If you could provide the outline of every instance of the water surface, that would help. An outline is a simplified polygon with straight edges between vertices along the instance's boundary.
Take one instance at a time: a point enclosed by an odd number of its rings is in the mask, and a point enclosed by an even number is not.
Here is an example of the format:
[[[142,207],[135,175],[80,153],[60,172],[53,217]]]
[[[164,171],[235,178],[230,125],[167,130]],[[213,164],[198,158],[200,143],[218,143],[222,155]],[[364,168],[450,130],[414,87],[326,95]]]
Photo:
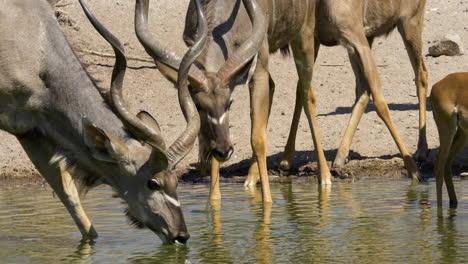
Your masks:
[[[83,204],[100,236],[93,245],[80,243],[80,234],[65,209],[49,188],[33,187],[17,187],[9,189],[0,189],[0,263],[255,263],[319,263],[323,262],[344,263],[468,263],[468,180],[459,180],[455,182],[460,204],[457,209],[448,209],[447,198],[444,202],[444,209],[438,211],[435,199],[435,182],[411,186],[409,181],[401,180],[366,180],[355,182],[336,182],[330,190],[319,190],[316,184],[301,180],[295,181],[291,184],[275,184],[271,186],[274,203],[270,209],[262,207],[260,190],[247,191],[239,184],[225,184],[221,186],[223,195],[222,206],[207,206],[208,185],[179,184],[179,193],[191,238],[186,246],[172,246],[162,245],[158,238],[148,230],[138,230],[129,226],[122,212],[124,207],[118,199],[112,198],[112,191],[104,187],[89,192]]]

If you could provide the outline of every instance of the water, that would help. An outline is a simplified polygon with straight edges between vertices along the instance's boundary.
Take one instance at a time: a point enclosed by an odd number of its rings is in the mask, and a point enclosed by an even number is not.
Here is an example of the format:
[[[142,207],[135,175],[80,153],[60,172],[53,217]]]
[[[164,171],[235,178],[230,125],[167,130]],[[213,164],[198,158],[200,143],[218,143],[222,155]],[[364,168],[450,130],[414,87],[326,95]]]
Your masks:
[[[162,245],[158,238],[148,230],[137,230],[129,226],[122,212],[123,208],[118,199],[111,198],[112,192],[106,188],[92,190],[84,201],[84,206],[100,236],[94,245],[80,244],[80,234],[65,209],[49,188],[31,187],[21,187],[10,189],[0,189],[0,263],[256,263],[321,263],[325,262],[342,263],[468,263],[468,181],[457,180],[455,184],[460,203],[457,209],[448,209],[447,197],[444,202],[444,209],[438,210],[436,206],[434,183],[411,186],[407,180],[363,180],[353,183],[337,181],[330,190],[319,191],[316,184],[302,180],[287,184],[272,184],[272,194],[275,202],[271,208],[262,208],[260,190],[246,191],[240,184],[222,184],[222,207],[214,206],[217,211],[207,206],[208,185],[179,184],[179,192],[191,238],[186,246],[174,246]]]

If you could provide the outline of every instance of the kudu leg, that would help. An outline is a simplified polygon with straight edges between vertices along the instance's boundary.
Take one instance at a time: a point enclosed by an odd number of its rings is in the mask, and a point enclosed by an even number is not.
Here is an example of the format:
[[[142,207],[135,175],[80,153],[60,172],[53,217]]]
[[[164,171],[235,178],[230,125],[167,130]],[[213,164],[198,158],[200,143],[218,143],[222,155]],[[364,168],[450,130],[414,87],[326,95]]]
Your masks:
[[[211,184],[210,185],[209,200],[211,204],[219,203],[221,199],[220,184],[220,173],[219,175],[220,162],[213,157],[209,155],[210,151],[209,141],[206,135],[205,131],[201,130],[198,137],[199,141],[199,167],[201,176],[206,176],[209,170],[210,174],[210,180]]]
[[[84,240],[96,238],[98,235],[82,206],[77,188],[64,160],[59,160],[52,164],[50,164],[53,156],[54,147],[47,144],[45,139],[41,138],[26,136],[18,139],[31,160],[41,174],[49,184],[67,209],[81,233]]]
[[[369,93],[369,89],[368,85],[366,81],[362,79],[363,74],[359,65],[359,57],[350,54],[349,56],[352,68],[355,75],[356,87],[356,100],[352,110],[351,116],[344,134],[341,141],[338,151],[333,163],[333,168],[340,168],[344,166],[346,158],[348,157],[350,148],[355,132],[360,121],[365,111],[367,106],[370,99]]]
[[[258,170],[259,170],[263,202],[266,203],[271,203],[272,201],[268,175],[266,159],[267,149],[266,133],[269,111],[270,101],[268,64],[268,45],[264,44],[259,54],[256,68],[250,84],[251,116],[252,129],[251,136],[251,142],[254,155],[258,164]]]
[[[300,88],[303,107],[308,120],[314,144],[318,162],[319,174],[318,180],[319,184],[327,185],[331,183],[331,176],[321,142],[318,127],[316,107],[316,99],[312,89],[312,79],[315,56],[314,45],[312,42],[314,39],[313,29],[307,28],[304,32],[297,37],[292,43],[293,56],[294,56],[299,77],[298,85]]]
[[[301,95],[301,87],[298,82],[296,90],[296,96],[294,112],[289,134],[282,159],[280,163],[280,168],[284,170],[290,170],[295,150],[295,142],[299,123],[301,114],[303,107]],[[320,45],[320,42],[315,38],[314,49],[314,63],[317,57]]]
[[[280,168],[284,170],[290,170],[293,157],[295,150],[295,143],[298,127],[303,106],[302,102],[301,93],[301,86],[298,82],[296,90],[296,100],[294,110],[293,118],[292,120],[289,134],[282,159],[280,163]]]
[[[244,186],[247,187],[254,187],[259,182],[260,178],[258,164],[255,154],[253,154],[251,160],[251,164],[249,168],[247,177],[244,183]]]
[[[433,111],[435,121],[438,129],[440,146],[438,156],[434,170],[436,179],[437,206],[442,207],[442,189],[444,180],[453,175],[449,176],[445,174],[452,171],[446,168],[452,166],[448,162],[449,157],[451,148],[456,134],[456,130],[457,122],[456,117],[452,117],[439,111]],[[453,188],[453,184],[451,187]]]
[[[458,153],[463,150],[464,146],[468,145],[468,137],[466,133],[460,128],[458,128],[453,141],[448,157],[447,161],[445,164],[445,168],[444,177],[449,197],[450,208],[456,208],[458,203],[452,177],[453,176],[452,169],[452,165],[455,158]]]
[[[363,75],[361,78],[368,84],[369,89],[374,101],[374,103],[378,116],[382,119],[389,130],[403,158],[408,173],[415,181],[419,180],[416,164],[403,143],[391,119],[390,112],[387,104],[384,99],[381,89],[381,84],[377,69],[376,64],[371,53],[371,50],[368,43],[362,28],[357,27],[353,28],[348,28],[349,32],[342,32],[343,39],[342,41],[346,46],[351,56],[356,56],[359,62],[359,66]]]
[[[428,148],[426,136],[426,101],[428,86],[428,75],[424,60],[422,53],[422,49],[423,45],[422,40],[423,16],[423,9],[414,16],[398,23],[398,29],[401,35],[413,68],[415,76],[415,82],[419,104],[419,135],[417,149],[414,156],[417,160],[426,160],[428,155]]]
[[[247,178],[244,184],[245,187],[252,187],[256,185],[259,181],[260,177],[258,165],[255,155],[253,155],[251,161],[251,165],[249,169]],[[271,109],[273,101],[274,94],[275,88],[275,84],[273,80],[269,74],[269,97],[270,95],[269,103],[269,107],[267,123],[268,123],[270,112],[271,114]]]
[[[220,164],[218,160],[215,159],[217,158],[212,157],[211,160],[211,179],[210,192],[209,197],[210,201],[217,201],[221,200],[220,183],[219,172]]]

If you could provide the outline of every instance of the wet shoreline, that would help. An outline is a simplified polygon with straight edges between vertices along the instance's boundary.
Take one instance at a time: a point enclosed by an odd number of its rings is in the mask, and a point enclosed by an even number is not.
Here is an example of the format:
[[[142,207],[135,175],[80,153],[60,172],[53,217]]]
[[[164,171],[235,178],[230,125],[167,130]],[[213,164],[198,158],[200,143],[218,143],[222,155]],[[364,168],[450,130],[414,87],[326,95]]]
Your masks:
[[[337,170],[332,169],[333,181],[352,181],[358,179],[369,178],[403,179],[408,177],[406,169],[401,158],[394,157],[389,159],[373,158],[349,161],[344,168]],[[316,182],[318,169],[317,168],[317,162],[299,163],[289,171],[282,171],[276,163],[272,162],[269,167],[270,182],[275,184],[280,183],[290,183],[291,181],[302,180]],[[39,186],[47,184],[43,177],[35,170],[26,168],[5,170],[0,175],[0,188],[4,187],[27,186],[34,185]],[[221,168],[221,182],[226,183],[243,183],[246,177],[250,163],[249,161],[244,161]],[[175,169],[174,172],[179,178],[181,182],[188,183],[209,183],[211,177],[207,176],[200,176],[197,164],[191,164],[191,166]],[[419,169],[423,179],[427,179],[433,177],[433,161],[428,161],[423,163],[418,163]],[[459,162],[454,164],[453,171],[455,175],[468,172],[468,166]]]

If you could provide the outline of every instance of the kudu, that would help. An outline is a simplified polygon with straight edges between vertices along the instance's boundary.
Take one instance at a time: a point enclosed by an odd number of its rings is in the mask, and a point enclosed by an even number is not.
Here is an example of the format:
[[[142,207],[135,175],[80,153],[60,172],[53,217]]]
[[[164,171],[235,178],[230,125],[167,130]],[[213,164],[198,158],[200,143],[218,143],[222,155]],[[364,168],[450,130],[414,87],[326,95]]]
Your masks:
[[[366,37],[371,48],[375,37],[388,34],[396,27],[400,33],[408,54],[415,76],[416,91],[419,103],[419,133],[417,149],[414,155],[417,160],[423,160],[427,159],[428,149],[426,134],[426,100],[428,85],[428,76],[427,71],[422,53],[422,32],[424,15],[424,11],[426,0],[413,1],[409,3],[399,1],[385,2],[373,0],[364,1],[364,28]],[[343,167],[348,156],[353,137],[359,122],[369,101],[369,94],[366,81],[362,78],[362,72],[357,60],[350,54],[350,59],[356,79],[356,100],[351,117],[343,137],[333,164],[333,168],[338,168]],[[295,140],[302,106],[299,92],[296,101],[292,124],[282,160],[280,164],[281,168],[288,171],[295,151]],[[328,42],[318,38],[319,43],[329,46],[337,45],[338,43]],[[317,42],[315,53],[317,54],[320,46]]]
[[[431,94],[431,100],[434,118],[438,129],[440,145],[439,152],[434,171],[436,179],[436,189],[438,206],[442,206],[442,190],[444,179],[448,191],[450,207],[457,207],[457,199],[452,179],[452,163],[456,156],[464,147],[468,145],[468,72],[450,74],[435,84],[432,89]]]
[[[389,13],[380,14],[372,13],[367,15],[369,6],[379,7],[377,1],[352,0],[346,2],[335,0],[258,0],[205,0],[202,5],[207,18],[209,37],[205,48],[190,70],[190,78],[191,92],[201,117],[201,137],[208,145],[207,149],[212,155],[212,169],[218,169],[218,161],[227,160],[232,152],[232,145],[229,139],[229,119],[228,114],[231,92],[237,82],[252,70],[253,74],[249,82],[251,101],[251,142],[254,156],[245,185],[254,185],[260,179],[264,202],[271,202],[266,160],[266,129],[274,92],[274,84],[268,69],[269,53],[291,47],[299,77],[297,91],[307,117],[318,159],[319,174],[318,179],[321,184],[331,184],[331,176],[321,144],[316,117],[316,99],[312,89],[312,78],[314,62],[319,44],[333,45],[340,43],[347,48],[357,77],[360,81],[359,100],[367,103],[366,99],[372,94],[378,115],[382,118],[390,131],[403,157],[407,170],[413,178],[417,179],[417,169],[413,159],[402,142],[390,117],[389,110],[381,91],[381,84],[366,36],[366,30],[376,36],[385,33],[398,22],[395,16],[401,6],[422,4],[414,2],[392,1],[393,5],[387,4]],[[174,82],[180,59],[176,54],[151,37],[147,27],[148,0],[137,0],[135,20],[136,33],[140,41],[147,51],[154,59],[163,75]],[[189,7],[186,20],[184,36],[186,42],[190,46],[197,37],[195,5],[192,0]],[[216,200],[220,197],[218,189],[210,192]],[[218,178],[218,171],[212,172],[212,180]],[[359,104],[355,111],[365,107]],[[212,183],[212,187],[220,186]]]
[[[168,173],[192,147],[196,138],[200,122],[186,87],[180,87],[180,98],[182,110],[187,111],[188,124],[185,130],[167,150],[156,121],[145,111],[133,116],[125,106],[122,96],[123,81],[126,68],[126,60],[121,43],[109,32],[83,7],[94,26],[113,47],[116,55],[116,61],[112,77],[109,104],[101,94],[70,47],[55,18],[49,4],[43,0],[0,0],[0,103],[0,128],[16,136],[30,159],[60,199],[74,220],[84,239],[93,239],[97,234],[81,205],[80,194],[84,194],[87,190],[100,184],[106,184],[112,187],[116,194],[128,204],[126,214],[136,227],[149,228],[167,243],[185,242],[189,237],[176,192],[178,178]],[[185,59],[189,64],[195,57]]]

